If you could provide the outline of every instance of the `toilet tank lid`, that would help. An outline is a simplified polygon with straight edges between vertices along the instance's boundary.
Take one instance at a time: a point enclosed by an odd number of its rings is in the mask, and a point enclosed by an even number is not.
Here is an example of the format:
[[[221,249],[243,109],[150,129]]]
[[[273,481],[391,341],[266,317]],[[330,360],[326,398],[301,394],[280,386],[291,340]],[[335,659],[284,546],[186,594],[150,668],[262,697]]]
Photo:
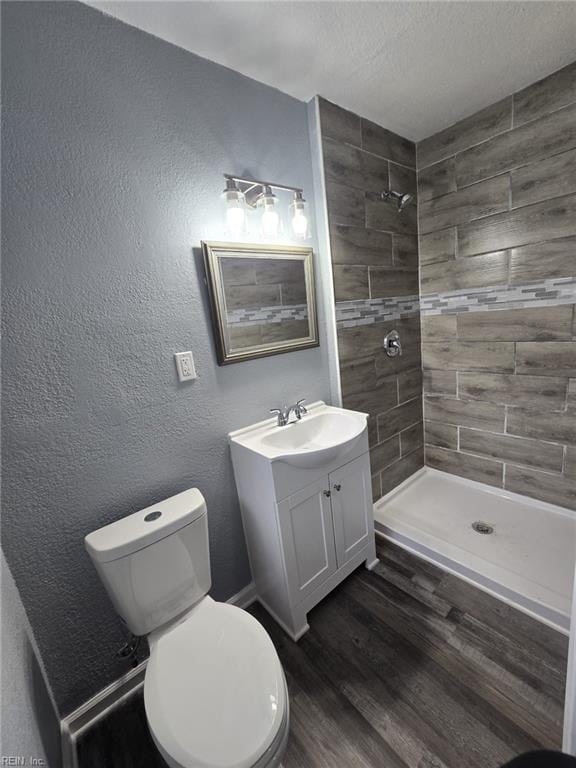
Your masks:
[[[191,523],[207,512],[204,498],[198,489],[192,488],[112,523],[85,536],[85,545],[93,560],[100,562],[108,562],[119,559],[142,549]]]

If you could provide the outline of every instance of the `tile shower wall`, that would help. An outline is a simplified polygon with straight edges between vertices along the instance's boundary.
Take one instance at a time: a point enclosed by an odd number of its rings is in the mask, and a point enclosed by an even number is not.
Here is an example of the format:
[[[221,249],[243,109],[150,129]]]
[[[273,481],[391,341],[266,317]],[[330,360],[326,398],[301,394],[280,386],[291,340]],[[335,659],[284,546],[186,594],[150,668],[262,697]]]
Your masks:
[[[421,142],[417,147],[426,461],[432,467],[573,509],[576,503],[576,63]]]
[[[344,406],[369,413],[373,494],[375,501],[423,465],[422,388],[418,286],[417,208],[412,205],[399,214],[394,206],[380,200],[380,191],[390,188],[416,194],[415,147],[413,143],[320,98],[319,106],[336,309],[340,373]],[[404,355],[393,360],[383,353],[383,339],[393,328],[400,332]]]

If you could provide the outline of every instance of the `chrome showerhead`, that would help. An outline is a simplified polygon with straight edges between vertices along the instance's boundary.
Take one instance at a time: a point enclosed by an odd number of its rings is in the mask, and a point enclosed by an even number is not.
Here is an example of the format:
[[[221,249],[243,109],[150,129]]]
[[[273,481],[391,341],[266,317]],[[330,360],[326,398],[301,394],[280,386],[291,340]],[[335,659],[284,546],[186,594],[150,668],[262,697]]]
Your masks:
[[[400,213],[405,207],[411,203],[414,198],[413,194],[406,193],[401,196],[401,198],[398,202],[398,209]]]
[[[414,199],[414,195],[407,193],[403,193],[391,190],[384,190],[381,194],[382,199],[386,201],[391,201],[396,203],[398,212],[402,212],[412,201]]]

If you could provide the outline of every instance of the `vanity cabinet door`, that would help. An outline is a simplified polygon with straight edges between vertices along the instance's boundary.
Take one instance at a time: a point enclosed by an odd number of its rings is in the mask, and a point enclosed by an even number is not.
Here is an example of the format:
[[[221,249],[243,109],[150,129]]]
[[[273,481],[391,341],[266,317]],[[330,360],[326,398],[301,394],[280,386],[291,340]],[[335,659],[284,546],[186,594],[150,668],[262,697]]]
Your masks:
[[[336,558],[328,476],[321,480],[306,487],[278,504],[279,521],[285,559],[286,573],[292,600],[296,604],[309,595],[332,574],[336,571]]]
[[[329,476],[331,494],[336,551],[338,568],[343,565],[365,547],[369,536],[373,535],[372,512],[372,495],[369,462],[366,456],[362,456],[343,467],[333,472]]]

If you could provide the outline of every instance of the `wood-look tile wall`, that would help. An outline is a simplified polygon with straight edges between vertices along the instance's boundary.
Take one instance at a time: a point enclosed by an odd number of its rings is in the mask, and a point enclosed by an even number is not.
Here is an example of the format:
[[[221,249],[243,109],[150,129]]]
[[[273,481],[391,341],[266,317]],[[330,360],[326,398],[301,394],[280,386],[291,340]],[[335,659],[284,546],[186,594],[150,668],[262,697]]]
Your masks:
[[[421,142],[417,148],[421,277],[421,295],[492,286],[515,286],[548,279],[576,277],[576,63]],[[426,464],[433,467],[576,510],[576,305],[547,301],[518,309],[494,309],[422,316]]]
[[[335,293],[336,302],[344,301],[417,295],[419,290],[418,271],[417,210],[414,205],[399,214],[394,206],[380,200],[380,191],[389,188],[416,194],[415,144],[327,101],[320,99],[320,117]],[[423,465],[421,345],[419,316],[416,312],[413,317],[338,329],[338,342],[344,407],[368,412],[374,500],[389,491]],[[383,338],[394,328],[400,332],[404,353],[400,358],[390,359],[383,353]]]

